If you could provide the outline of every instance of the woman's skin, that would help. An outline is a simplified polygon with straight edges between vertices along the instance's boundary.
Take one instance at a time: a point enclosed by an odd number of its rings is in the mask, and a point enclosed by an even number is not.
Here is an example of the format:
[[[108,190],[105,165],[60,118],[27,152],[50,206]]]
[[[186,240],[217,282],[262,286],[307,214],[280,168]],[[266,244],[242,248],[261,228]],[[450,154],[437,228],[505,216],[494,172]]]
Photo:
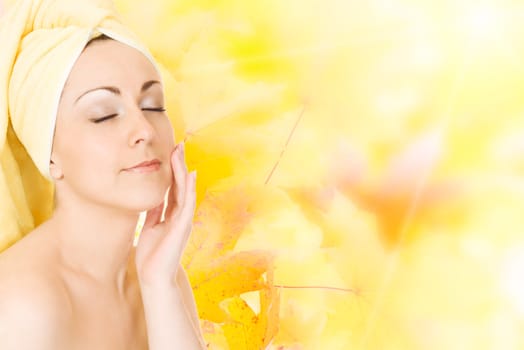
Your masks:
[[[172,127],[163,109],[164,101],[160,77],[151,62],[137,50],[113,40],[99,40],[88,45],[74,65],[63,90],[59,105],[50,168],[56,189],[56,207],[52,217],[16,244],[0,255],[0,343],[2,349],[112,349],[204,349],[193,298],[188,280],[180,266],[180,258],[189,234],[195,206],[195,176],[187,172],[182,144],[174,145]],[[138,213],[148,209],[148,216],[136,250],[132,246]],[[133,165],[156,158],[160,163],[143,171],[129,170]],[[160,222],[163,200],[170,186],[165,222]]]

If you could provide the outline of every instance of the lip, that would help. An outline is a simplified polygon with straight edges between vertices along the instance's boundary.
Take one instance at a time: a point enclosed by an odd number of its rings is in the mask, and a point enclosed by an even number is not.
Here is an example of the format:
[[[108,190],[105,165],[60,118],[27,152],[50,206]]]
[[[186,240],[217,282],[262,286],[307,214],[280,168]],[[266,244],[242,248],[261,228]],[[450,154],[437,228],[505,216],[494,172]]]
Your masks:
[[[157,171],[160,167],[161,162],[157,159],[152,159],[154,160],[145,161],[135,165],[135,166],[128,168],[124,169],[124,170],[132,172],[148,172]]]

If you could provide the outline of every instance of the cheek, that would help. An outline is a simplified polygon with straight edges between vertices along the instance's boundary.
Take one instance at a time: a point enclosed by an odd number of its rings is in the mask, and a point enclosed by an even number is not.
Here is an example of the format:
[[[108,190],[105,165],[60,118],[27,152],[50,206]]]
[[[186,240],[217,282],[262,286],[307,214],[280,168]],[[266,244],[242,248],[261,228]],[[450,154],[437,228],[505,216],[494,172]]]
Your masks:
[[[80,181],[86,184],[93,182],[102,182],[109,175],[114,172],[116,165],[114,161],[115,157],[110,151],[115,149],[114,144],[111,148],[108,141],[101,138],[88,137],[85,132],[77,134],[77,137],[70,137],[68,143],[62,146],[64,150],[61,158],[65,176],[76,182]]]
[[[158,133],[160,142],[162,146],[166,148],[167,152],[173,150],[174,146],[174,133],[173,128],[167,116],[159,120],[159,121],[155,127]]]

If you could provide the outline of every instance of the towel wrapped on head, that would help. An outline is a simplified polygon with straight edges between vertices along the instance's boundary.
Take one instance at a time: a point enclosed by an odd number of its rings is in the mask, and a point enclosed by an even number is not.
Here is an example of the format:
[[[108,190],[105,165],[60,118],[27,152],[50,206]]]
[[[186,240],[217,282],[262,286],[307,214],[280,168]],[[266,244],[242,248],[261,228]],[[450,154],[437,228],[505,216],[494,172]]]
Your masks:
[[[149,52],[121,22],[112,2],[108,0],[19,0],[0,18],[0,87],[0,252],[18,240],[50,216],[53,206],[52,200],[53,186],[49,173],[49,165],[58,106],[62,90],[74,63],[90,40],[103,34],[139,50],[155,64]]]

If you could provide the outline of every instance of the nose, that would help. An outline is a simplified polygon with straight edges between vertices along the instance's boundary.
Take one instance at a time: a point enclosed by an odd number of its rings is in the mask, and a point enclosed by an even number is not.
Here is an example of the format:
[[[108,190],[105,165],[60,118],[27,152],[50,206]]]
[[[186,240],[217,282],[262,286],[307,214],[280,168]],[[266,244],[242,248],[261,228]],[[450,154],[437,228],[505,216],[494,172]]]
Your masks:
[[[142,110],[138,108],[134,108],[131,114],[129,119],[133,120],[132,121],[132,127],[129,139],[129,146],[132,147],[142,142],[143,143],[147,144],[151,142],[155,134],[155,130],[153,126],[144,114]]]

